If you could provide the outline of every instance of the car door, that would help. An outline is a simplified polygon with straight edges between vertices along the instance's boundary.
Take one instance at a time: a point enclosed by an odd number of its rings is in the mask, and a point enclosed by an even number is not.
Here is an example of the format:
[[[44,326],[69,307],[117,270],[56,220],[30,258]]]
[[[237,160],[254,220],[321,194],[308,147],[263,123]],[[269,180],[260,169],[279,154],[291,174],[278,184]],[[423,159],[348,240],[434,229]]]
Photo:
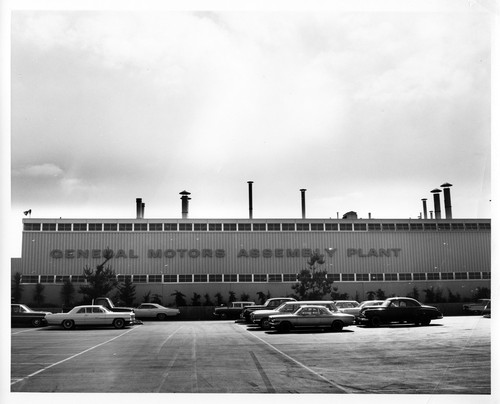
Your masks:
[[[398,322],[402,320],[403,316],[400,305],[400,300],[392,300],[390,304],[385,308],[385,321],[392,322]]]
[[[306,327],[314,325],[315,320],[314,311],[315,308],[304,306],[297,313],[296,321],[296,325],[302,327]]]
[[[317,324],[321,326],[330,326],[333,321],[333,318],[326,308],[313,308],[315,309],[314,316],[317,317]]]
[[[89,308],[83,307],[82,307],[75,313],[74,314],[71,319],[75,322],[76,325],[84,325],[88,324],[89,316],[90,312],[88,312]]]
[[[113,319],[108,315],[106,313],[101,307],[93,307],[89,308],[88,318],[88,322],[89,324],[98,325],[104,325],[111,324]]]

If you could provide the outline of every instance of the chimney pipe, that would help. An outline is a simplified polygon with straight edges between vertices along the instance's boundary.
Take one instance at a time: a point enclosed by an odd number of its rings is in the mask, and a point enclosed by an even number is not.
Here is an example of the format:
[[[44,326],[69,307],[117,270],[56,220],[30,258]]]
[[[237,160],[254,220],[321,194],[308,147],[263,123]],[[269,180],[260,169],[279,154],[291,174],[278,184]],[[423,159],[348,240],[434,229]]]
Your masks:
[[[141,219],[145,218],[144,217],[145,207],[145,203],[142,203],[141,206]]]
[[[444,202],[446,219],[452,219],[452,212],[451,197],[450,188],[453,184],[446,183],[441,185],[442,188],[444,188]]]
[[[141,218],[142,199],[143,198],[136,198],[136,218],[139,219]]]
[[[423,205],[423,211],[424,219],[427,219],[427,201],[426,203],[427,199],[425,198],[422,199]]]
[[[430,219],[433,219],[433,211],[430,211]]]
[[[302,215],[302,219],[305,219],[306,217],[306,208],[305,203],[306,205],[305,199],[305,195],[306,189],[300,189],[301,195],[301,199]]]
[[[442,192],[441,190],[436,188],[430,192],[434,194],[434,207],[435,217],[437,220],[441,219],[440,197],[439,193]]]
[[[183,196],[180,198],[182,202],[182,217],[183,219],[187,219],[188,217],[188,206],[189,202],[188,201],[192,198],[189,198],[190,193],[186,191],[183,191],[179,194]]]
[[[253,219],[253,204],[252,187],[253,181],[248,181],[248,187],[249,205],[249,219]]]

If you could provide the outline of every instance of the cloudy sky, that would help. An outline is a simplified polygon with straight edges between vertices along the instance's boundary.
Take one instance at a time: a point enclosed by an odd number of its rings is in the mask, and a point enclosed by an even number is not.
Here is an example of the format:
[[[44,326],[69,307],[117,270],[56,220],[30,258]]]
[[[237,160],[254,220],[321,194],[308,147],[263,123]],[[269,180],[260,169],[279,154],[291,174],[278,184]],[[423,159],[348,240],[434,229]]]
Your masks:
[[[446,182],[452,183],[453,216],[462,218],[491,217],[490,205],[491,67],[491,11],[480,2],[462,2],[459,8],[408,10],[290,10],[286,9],[237,11],[211,10],[170,11],[166,10],[14,10],[11,15],[11,220],[19,231],[24,210],[31,209],[33,218],[135,218],[135,197],[143,198],[146,218],[181,218],[180,191],[191,191],[190,218],[248,218],[248,181],[253,181],[254,218],[301,217],[300,188],[306,188],[308,218],[336,218],[353,209],[360,217],[387,218],[417,218],[422,210],[421,198],[428,198],[428,209],[433,211],[431,190]],[[11,255],[21,256],[19,244]]]

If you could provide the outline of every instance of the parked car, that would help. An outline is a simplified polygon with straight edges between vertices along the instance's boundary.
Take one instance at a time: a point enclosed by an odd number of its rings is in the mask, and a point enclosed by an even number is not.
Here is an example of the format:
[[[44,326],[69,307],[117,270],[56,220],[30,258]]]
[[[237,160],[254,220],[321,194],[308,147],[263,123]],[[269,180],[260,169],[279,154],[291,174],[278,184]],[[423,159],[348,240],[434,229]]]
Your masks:
[[[360,304],[360,303],[354,300],[336,300],[334,302],[339,310],[340,311],[349,314],[358,313],[357,307],[358,308]]]
[[[348,313],[354,315],[356,319],[359,317],[359,314],[362,308],[369,306],[380,306],[386,300],[370,300],[368,301],[364,301],[360,303],[358,307],[352,308],[348,311]]]
[[[167,317],[174,317],[180,314],[180,309],[165,307],[159,304],[153,303],[144,303],[134,309],[134,311],[136,318],[154,318],[162,321],[167,319]]]
[[[222,319],[235,319],[240,318],[240,316],[245,307],[254,306],[256,302],[244,301],[234,301],[236,302],[231,302],[229,306],[221,306],[215,307],[213,314],[218,317]]]
[[[287,332],[293,329],[304,327],[314,327],[329,328],[335,331],[341,331],[346,326],[354,324],[354,316],[340,312],[334,307],[332,312],[324,306],[314,305],[307,305],[301,307],[293,313],[279,314],[271,315],[269,318],[269,322],[272,328],[273,328],[280,332]]]
[[[261,328],[266,330],[271,328],[269,321],[269,316],[276,314],[293,313],[297,310],[302,306],[307,305],[320,305],[328,308],[329,309],[334,309],[335,305],[333,301],[294,301],[290,302],[286,302],[281,305],[273,310],[259,310],[255,311],[250,314],[251,320],[254,324],[258,324]]]
[[[267,299],[263,305],[253,305],[245,307],[241,314],[241,318],[244,318],[247,323],[251,322],[250,316],[252,312],[263,309],[268,310],[272,310],[276,308],[285,302],[290,301],[296,301],[296,299],[287,297],[279,297],[275,298],[271,298]]]
[[[47,323],[45,318],[47,314],[51,314],[50,312],[40,311],[36,311],[23,304],[11,304],[11,325],[29,325],[34,327],[38,327],[46,325]]]
[[[431,320],[444,318],[442,313],[435,307],[422,304],[414,299],[406,297],[394,297],[385,300],[380,306],[367,306],[361,310],[358,318],[358,322],[374,326],[379,326],[385,324],[397,322],[402,323],[402,322],[413,323],[417,325],[429,325]]]
[[[478,301],[473,303],[467,303],[463,305],[463,309],[466,313],[471,314],[482,314],[485,308],[490,301],[490,299],[478,299]]]
[[[75,307],[67,313],[46,314],[46,318],[48,325],[52,325],[61,326],[65,329],[72,329],[76,326],[112,326],[119,329],[134,323],[135,319],[135,314],[132,312],[113,312],[103,306],[97,305],[84,305]]]

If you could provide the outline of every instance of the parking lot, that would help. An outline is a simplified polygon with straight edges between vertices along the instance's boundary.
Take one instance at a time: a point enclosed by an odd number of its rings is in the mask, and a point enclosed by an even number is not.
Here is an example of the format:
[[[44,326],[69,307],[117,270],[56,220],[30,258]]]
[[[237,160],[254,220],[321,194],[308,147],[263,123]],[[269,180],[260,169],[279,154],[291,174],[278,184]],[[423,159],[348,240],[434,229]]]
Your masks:
[[[260,393],[405,394],[488,395],[491,391],[491,354],[490,319],[479,316],[459,316],[433,321],[429,327],[400,324],[375,328],[356,326],[347,327],[341,332],[305,330],[283,334],[267,331],[235,321],[153,321],[121,330],[88,328],[66,331],[56,327],[35,328],[11,328],[11,392],[194,393]]]

